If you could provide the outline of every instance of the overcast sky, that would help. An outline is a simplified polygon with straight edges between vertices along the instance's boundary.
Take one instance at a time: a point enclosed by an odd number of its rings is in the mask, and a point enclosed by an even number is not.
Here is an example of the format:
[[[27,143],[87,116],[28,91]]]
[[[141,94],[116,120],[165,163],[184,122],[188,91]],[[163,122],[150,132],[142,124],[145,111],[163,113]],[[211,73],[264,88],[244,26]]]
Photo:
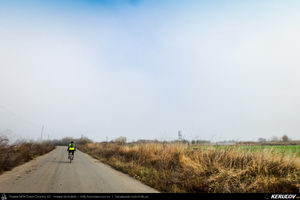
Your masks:
[[[45,126],[44,137],[59,138],[66,136],[80,137],[82,134],[97,141],[125,136],[130,140],[145,139],[153,139],[168,140],[177,138],[177,131],[181,130],[185,139],[240,140],[255,140],[260,137],[268,138],[285,134],[294,139],[300,139],[300,2],[296,0],[277,1],[273,0],[242,1],[236,0],[179,1],[173,0],[120,0],[26,1],[16,0],[0,1],[0,133],[9,135],[14,138],[36,139],[40,136],[42,124]]]

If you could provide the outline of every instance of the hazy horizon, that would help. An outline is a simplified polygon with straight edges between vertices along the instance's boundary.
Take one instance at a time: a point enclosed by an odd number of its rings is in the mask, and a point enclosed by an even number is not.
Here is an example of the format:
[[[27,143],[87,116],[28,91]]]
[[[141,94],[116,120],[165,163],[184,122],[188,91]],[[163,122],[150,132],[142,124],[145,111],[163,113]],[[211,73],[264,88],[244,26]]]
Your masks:
[[[285,134],[294,139],[299,139],[300,125],[300,64],[299,50],[300,46],[300,2],[295,0],[279,1],[228,1],[216,0],[212,1],[178,0],[153,1],[141,0],[122,0],[28,1],[0,1],[0,134],[5,134],[14,139],[38,139],[44,126],[44,138],[79,137],[83,135],[96,141],[110,140],[120,136],[126,136],[129,140],[148,139],[170,140],[177,139],[177,133],[179,129],[185,139],[222,140],[256,140],[262,138],[280,137]]]

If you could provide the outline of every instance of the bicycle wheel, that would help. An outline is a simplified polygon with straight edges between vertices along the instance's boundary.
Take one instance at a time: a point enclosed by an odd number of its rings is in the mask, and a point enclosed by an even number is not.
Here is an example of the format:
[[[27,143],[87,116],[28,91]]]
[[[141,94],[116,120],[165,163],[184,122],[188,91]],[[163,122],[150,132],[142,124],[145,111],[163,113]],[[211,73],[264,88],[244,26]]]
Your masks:
[[[71,163],[74,157],[75,156],[71,154],[70,157],[70,163]]]

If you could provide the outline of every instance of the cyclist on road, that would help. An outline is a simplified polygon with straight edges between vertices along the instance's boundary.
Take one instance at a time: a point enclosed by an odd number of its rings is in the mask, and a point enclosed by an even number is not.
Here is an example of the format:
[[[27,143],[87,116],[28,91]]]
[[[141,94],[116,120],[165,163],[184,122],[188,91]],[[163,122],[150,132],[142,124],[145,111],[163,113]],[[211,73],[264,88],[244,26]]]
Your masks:
[[[74,152],[76,151],[76,147],[73,141],[72,140],[68,146],[68,147],[67,151],[69,152],[69,156],[71,153],[74,157]]]

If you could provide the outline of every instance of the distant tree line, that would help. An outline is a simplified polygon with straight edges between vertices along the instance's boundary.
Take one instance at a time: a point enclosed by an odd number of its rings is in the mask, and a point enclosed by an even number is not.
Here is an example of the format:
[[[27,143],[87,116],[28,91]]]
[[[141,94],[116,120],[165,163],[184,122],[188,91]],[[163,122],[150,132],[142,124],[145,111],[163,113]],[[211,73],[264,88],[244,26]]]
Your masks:
[[[77,138],[69,137],[65,137],[61,139],[55,139],[48,141],[51,143],[56,146],[66,146],[72,141],[73,141],[77,144],[82,145],[94,142],[92,140],[86,137]]]
[[[166,144],[175,143],[179,143],[191,145],[208,145],[212,144],[221,145],[240,144],[249,143],[256,143],[258,142],[262,144],[269,143],[273,143],[292,142],[292,141],[287,135],[283,135],[283,136],[279,138],[274,136],[269,139],[263,138],[258,138],[257,142],[252,141],[246,142],[231,140],[225,141],[221,141],[214,143],[208,140],[191,140],[191,141],[183,139],[180,139],[168,141],[161,141],[156,139],[154,140],[141,139],[136,141],[128,142],[127,138],[123,136],[118,137],[112,140],[105,142],[100,142],[102,143],[106,143],[127,144],[132,144],[153,143],[161,143]],[[86,137],[77,138],[69,137],[63,137],[65,138],[50,140],[49,142],[57,146],[65,146],[67,145],[71,142],[69,141],[73,141],[77,144],[82,145],[94,142],[90,139]],[[296,142],[298,141],[293,141]]]
[[[119,137],[108,142],[111,143],[124,144],[126,143],[131,144],[135,144],[152,143],[181,143],[185,144],[200,145],[209,144],[212,143],[208,140],[191,140],[191,141],[183,139],[177,140],[166,141],[162,141],[155,139],[154,140],[140,139],[135,141],[129,142],[127,142],[127,138],[123,136]],[[104,143],[106,143],[105,141]]]
[[[284,142],[288,142],[292,140],[285,134],[280,138],[276,136],[271,137],[269,140],[265,138],[258,138],[258,142],[262,142],[260,143],[267,142],[281,142],[279,141]]]

